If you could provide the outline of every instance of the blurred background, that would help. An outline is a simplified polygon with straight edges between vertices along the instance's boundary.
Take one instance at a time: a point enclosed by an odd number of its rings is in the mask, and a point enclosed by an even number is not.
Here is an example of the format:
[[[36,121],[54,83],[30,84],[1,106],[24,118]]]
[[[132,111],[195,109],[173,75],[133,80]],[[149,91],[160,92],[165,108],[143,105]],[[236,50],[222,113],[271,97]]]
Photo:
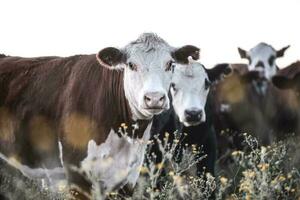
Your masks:
[[[47,0],[28,0],[24,1],[10,0],[1,2],[0,11],[0,53],[27,57],[51,55],[65,56],[77,54],[86,54],[95,53],[101,49],[108,46],[122,47],[143,32],[154,32],[158,34],[174,46],[179,46],[187,44],[192,44],[201,48],[201,62],[209,68],[219,62],[241,62],[237,49],[238,45],[247,50],[262,41],[272,44],[276,50],[290,44],[291,48],[286,53],[284,58],[278,59],[277,63],[281,68],[300,58],[300,31],[299,27],[300,13],[300,1],[294,0],[279,1],[275,0],[249,0],[245,1],[237,0],[211,0],[207,1],[195,0],[176,1],[172,0],[153,0],[149,1],[137,0],[118,1],[114,0],[105,1],[93,0],[77,1]]]

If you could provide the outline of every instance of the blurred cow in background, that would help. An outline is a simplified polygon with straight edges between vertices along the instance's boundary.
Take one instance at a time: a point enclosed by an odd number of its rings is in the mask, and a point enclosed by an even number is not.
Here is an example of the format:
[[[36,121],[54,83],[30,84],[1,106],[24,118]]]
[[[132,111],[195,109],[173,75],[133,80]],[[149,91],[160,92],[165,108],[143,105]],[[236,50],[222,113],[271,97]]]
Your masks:
[[[280,134],[277,132],[279,128],[273,128],[274,124],[277,120],[276,115],[278,114],[277,109],[278,103],[276,98],[277,94],[270,80],[276,74],[279,69],[276,64],[276,59],[283,56],[289,46],[283,48],[277,51],[271,46],[265,43],[260,43],[249,51],[238,48],[239,53],[242,58],[248,59],[249,64],[231,64],[233,71],[231,75],[222,81],[213,88],[214,101],[214,123],[218,134],[220,151],[220,156],[224,155],[228,149],[239,149],[243,148],[242,141],[243,140],[242,133],[248,133],[255,136],[262,145],[266,145],[279,138]]]

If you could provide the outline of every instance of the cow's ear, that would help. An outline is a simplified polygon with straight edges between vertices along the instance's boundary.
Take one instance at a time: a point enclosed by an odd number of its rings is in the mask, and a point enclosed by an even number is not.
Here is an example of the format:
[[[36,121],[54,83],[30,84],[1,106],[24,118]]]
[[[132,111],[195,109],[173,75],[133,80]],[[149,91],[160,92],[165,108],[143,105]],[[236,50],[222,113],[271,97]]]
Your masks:
[[[285,51],[291,46],[289,45],[285,47],[284,47],[276,52],[276,56],[277,58],[280,57],[284,56]]]
[[[222,79],[223,76],[226,75],[230,74],[232,71],[232,70],[229,64],[225,63],[223,64],[219,64],[215,66],[211,69],[208,69],[206,70],[208,75],[209,80],[212,82]]]
[[[293,82],[294,82],[293,80],[281,75],[275,75],[277,76],[273,76],[272,79],[272,83],[277,87],[281,89],[288,89],[293,87]]]
[[[188,58],[190,55],[193,59],[194,60],[198,60],[200,57],[200,49],[198,47],[191,45],[188,45],[184,46],[175,50],[172,54],[172,56],[176,62],[184,64],[188,64],[189,63]]]
[[[126,55],[120,50],[116,48],[112,47],[108,47],[103,49],[96,54],[96,57],[98,61],[101,65],[110,69],[119,69],[123,68],[123,65],[126,61]]]
[[[241,58],[248,58],[248,52],[245,50],[239,47],[238,46],[238,51],[240,55]]]

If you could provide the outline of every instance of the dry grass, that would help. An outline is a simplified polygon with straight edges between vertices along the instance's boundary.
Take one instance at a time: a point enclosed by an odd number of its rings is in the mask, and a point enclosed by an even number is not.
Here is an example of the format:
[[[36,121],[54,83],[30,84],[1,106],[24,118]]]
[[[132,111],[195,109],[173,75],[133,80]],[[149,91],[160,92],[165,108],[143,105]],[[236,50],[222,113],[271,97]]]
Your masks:
[[[155,158],[154,154],[146,153],[147,161],[140,170],[141,175],[136,186],[132,197],[126,199],[138,200],[147,199],[207,199],[213,195],[218,199],[259,199],[300,199],[300,194],[299,149],[299,138],[294,137],[267,147],[260,146],[255,138],[246,134],[244,135],[247,149],[243,151],[235,151],[230,155],[234,161],[224,168],[217,166],[216,178],[209,174],[204,174],[201,176],[195,176],[194,169],[197,162],[201,162],[203,157],[198,156],[202,149],[198,149],[194,146],[189,147],[181,145],[180,134],[176,133],[173,141],[169,143],[169,135],[166,134],[163,142],[156,138],[163,156],[161,163],[157,164],[154,162]],[[43,180],[37,179],[36,183],[41,184],[44,191],[52,191],[56,198],[69,199],[68,189],[65,180],[50,180],[49,176],[45,176]],[[94,199],[105,199],[100,190],[100,186],[95,183],[93,194]],[[124,197],[113,190],[107,197],[109,199],[124,199]],[[183,148],[182,158],[178,160],[178,147]],[[26,193],[25,199],[32,199],[32,194]],[[20,165],[13,165],[21,170]],[[6,190],[2,184],[1,191]],[[154,143],[149,141],[149,147]]]

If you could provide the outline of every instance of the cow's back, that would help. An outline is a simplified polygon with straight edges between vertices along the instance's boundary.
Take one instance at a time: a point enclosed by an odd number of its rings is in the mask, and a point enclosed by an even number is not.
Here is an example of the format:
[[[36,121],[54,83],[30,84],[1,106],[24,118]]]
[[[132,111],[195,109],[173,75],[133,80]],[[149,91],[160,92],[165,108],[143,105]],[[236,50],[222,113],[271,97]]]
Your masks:
[[[64,58],[56,57],[49,57],[27,58],[4,56],[0,60],[0,124],[2,125],[1,132],[1,152],[5,153],[9,156],[14,156],[20,159],[22,162],[31,166],[39,166],[40,162],[39,160],[43,160],[43,165],[50,167],[57,165],[58,159],[58,136],[60,129],[60,120],[63,114],[64,106],[69,102],[64,97],[73,72],[79,67],[78,63],[82,60],[95,60],[95,56],[76,56]]]
[[[289,78],[293,78],[296,74],[300,73],[300,61],[297,61],[284,68],[279,70],[277,74],[278,75],[284,76]]]

